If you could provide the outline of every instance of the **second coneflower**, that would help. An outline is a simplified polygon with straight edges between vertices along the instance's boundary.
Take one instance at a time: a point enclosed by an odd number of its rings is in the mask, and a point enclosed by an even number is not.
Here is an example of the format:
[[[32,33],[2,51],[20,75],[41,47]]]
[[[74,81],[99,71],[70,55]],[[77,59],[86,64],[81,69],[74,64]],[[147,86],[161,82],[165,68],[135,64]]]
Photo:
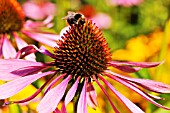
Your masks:
[[[15,0],[0,0],[0,58],[8,59],[11,58],[15,58],[16,54],[16,50],[13,45],[12,43],[15,42],[19,50],[20,49],[28,45],[27,44],[22,38],[24,36],[21,34],[23,34],[37,41],[50,46],[54,47],[57,35],[52,34],[45,32],[42,31],[44,30],[40,30],[44,27],[50,27],[51,23],[50,22],[52,18],[52,17],[49,16],[47,19],[42,22],[34,22],[30,20],[25,21],[25,16],[23,11],[19,3]]]
[[[98,104],[96,99],[97,95],[93,83],[99,84],[98,85],[106,96],[110,103],[116,113],[120,111],[116,108],[108,94],[102,85],[100,81],[102,81],[124,104],[131,112],[136,113],[144,113],[141,109],[116,90],[104,77],[107,77],[124,85],[128,87],[139,94],[147,100],[159,107],[169,110],[170,109],[154,101],[154,99],[163,99],[160,97],[154,96],[145,91],[141,89],[141,87],[150,91],[150,92],[165,93],[170,93],[170,86],[162,83],[150,80],[134,78],[126,77],[116,73],[110,71],[108,67],[111,66],[125,72],[131,73],[139,70],[142,68],[147,68],[154,67],[160,64],[156,62],[151,63],[143,62],[122,62],[112,61],[110,52],[106,41],[100,30],[98,28],[92,21],[86,19],[80,20],[81,15],[77,14],[76,19],[72,18],[76,15],[70,15],[73,22],[69,22],[70,27],[62,37],[62,40],[58,41],[53,54],[48,51],[44,49],[38,49],[34,46],[30,46],[26,47],[19,51],[18,56],[23,55],[22,53],[30,53],[23,50],[30,50],[28,51],[36,50],[40,52],[53,58],[54,60],[51,62],[45,63],[29,61],[22,60],[16,59],[0,60],[0,79],[5,81],[12,80],[0,86],[0,99],[5,99],[10,97],[14,95],[28,85],[40,78],[49,75],[48,79],[34,94],[27,98],[23,100],[14,101],[6,102],[4,105],[15,103],[21,103],[29,101],[36,97],[46,86],[44,95],[37,108],[38,113],[45,113],[56,112],[54,113],[67,112],[66,107],[69,102],[73,100],[74,97],[78,97],[75,105],[77,113],[87,113],[87,105],[95,109]],[[64,101],[61,110],[58,109],[58,105],[62,99]],[[62,82],[59,83],[57,82],[62,79]],[[49,67],[48,71],[45,70]],[[38,73],[41,71],[43,73]]]

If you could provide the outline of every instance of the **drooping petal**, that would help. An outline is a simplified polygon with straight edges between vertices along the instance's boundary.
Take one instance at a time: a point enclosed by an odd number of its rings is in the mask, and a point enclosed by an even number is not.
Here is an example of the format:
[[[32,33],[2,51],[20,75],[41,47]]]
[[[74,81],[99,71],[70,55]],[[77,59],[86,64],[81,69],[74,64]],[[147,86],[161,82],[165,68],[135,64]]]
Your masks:
[[[65,101],[64,102],[66,106],[73,98],[76,92],[80,78],[79,76],[76,81],[73,85],[69,90],[65,98]]]
[[[65,98],[65,100],[63,104],[62,105],[61,112],[63,113],[67,113],[66,107],[68,103],[72,100],[76,92],[80,78],[79,76],[76,81],[73,85],[69,90]]]
[[[44,95],[48,94],[47,93],[55,83],[66,75],[67,74],[63,74],[59,76],[52,81],[48,86],[44,92]]]
[[[16,34],[18,33],[13,33],[14,36],[17,44],[17,46],[19,50],[23,48],[24,47],[28,46],[29,45]],[[35,57],[36,59],[35,54],[34,55],[33,53],[25,57],[26,60],[35,61]]]
[[[24,47],[17,52],[16,58],[23,58],[28,55],[29,55],[38,51],[39,52],[52,58],[55,58],[54,54],[53,54],[46,49],[44,48],[46,47],[41,46],[40,49],[38,48],[34,45],[29,45],[25,47]]]
[[[149,101],[153,104],[161,108],[165,109],[170,110],[170,108],[164,106],[158,103],[153,100],[152,99],[152,98],[145,93],[134,85],[129,83],[125,80],[122,79],[115,76],[111,76],[111,75],[106,73],[105,75],[112,79],[113,79],[126,86],[136,92],[143,97]]]
[[[98,85],[102,90],[103,92],[106,96],[110,103],[112,107],[115,112],[116,113],[120,113],[115,106],[109,97],[109,96],[104,88],[96,78],[94,75],[93,78]]]
[[[87,80],[85,79],[82,91],[81,92],[78,102],[77,111],[77,113],[87,113],[87,109],[86,96],[86,89],[87,91],[86,87],[87,83]]]
[[[53,112],[56,108],[58,104],[62,98],[64,94],[68,83],[71,77],[70,75],[65,79],[58,85],[49,91],[40,102],[37,108],[37,111],[41,113],[48,113]]]
[[[4,60],[0,59],[0,73],[3,73],[1,74],[0,75],[0,80],[6,80],[4,81],[15,79],[26,75],[34,72],[34,73],[40,70],[41,70],[46,67],[43,63],[37,62],[29,61],[18,59],[6,59]]]
[[[38,79],[44,76],[55,73],[51,71],[50,71],[48,72],[47,72],[39,74],[35,74],[19,78],[4,84],[0,86],[0,93],[1,91],[0,95],[0,99],[5,99],[10,97],[14,95],[24,88],[25,87],[33,82]]]
[[[92,84],[93,83],[88,83],[87,88],[87,103],[91,108],[96,109],[97,104],[98,106],[97,99],[97,94]]]
[[[52,40],[48,38],[42,34],[38,33],[29,32],[25,30],[21,31],[26,35],[35,40],[42,43],[47,45],[51,47],[55,47],[56,45],[56,41]],[[56,37],[57,39],[57,36]]]
[[[46,33],[42,33],[38,35],[42,36],[47,39],[55,41],[60,40],[62,38],[58,35],[57,35]]]
[[[97,76],[111,89],[111,90],[124,104],[124,105],[128,107],[129,110],[133,113],[145,113],[143,111],[128,99],[120,93],[108,82],[100,75]]]
[[[123,76],[120,75],[111,71],[105,71],[108,72],[114,76],[116,76],[122,79],[129,81],[138,85],[146,89],[154,92],[163,93],[170,93],[170,86],[162,83],[161,82],[157,82],[152,80],[143,79],[135,78],[131,78]]]
[[[20,49],[28,45],[25,41],[20,38],[19,37],[17,33],[15,32],[14,31],[13,35],[16,41],[18,48],[19,49]]]
[[[2,48],[3,55],[5,59],[7,59],[14,58],[16,55],[16,51],[14,47],[13,47],[11,43],[8,39],[6,35],[4,35],[4,40]]]
[[[125,65],[126,66],[113,65],[110,66],[114,66],[113,67],[125,72],[129,73],[133,73],[138,71],[143,68],[139,67],[133,67]]]
[[[110,65],[115,66],[126,66],[124,65],[135,67],[148,68],[154,67],[159,65],[164,62],[121,62],[113,61],[109,63]]]

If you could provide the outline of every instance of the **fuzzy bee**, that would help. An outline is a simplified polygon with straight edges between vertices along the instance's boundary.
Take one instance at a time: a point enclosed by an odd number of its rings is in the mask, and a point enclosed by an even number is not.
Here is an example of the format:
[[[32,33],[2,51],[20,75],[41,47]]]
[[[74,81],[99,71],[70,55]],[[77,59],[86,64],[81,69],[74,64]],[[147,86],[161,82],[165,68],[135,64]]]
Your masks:
[[[68,14],[68,15],[61,19],[65,19],[69,25],[78,24],[79,24],[83,25],[85,22],[85,18],[83,14],[79,13],[77,13],[69,11]]]

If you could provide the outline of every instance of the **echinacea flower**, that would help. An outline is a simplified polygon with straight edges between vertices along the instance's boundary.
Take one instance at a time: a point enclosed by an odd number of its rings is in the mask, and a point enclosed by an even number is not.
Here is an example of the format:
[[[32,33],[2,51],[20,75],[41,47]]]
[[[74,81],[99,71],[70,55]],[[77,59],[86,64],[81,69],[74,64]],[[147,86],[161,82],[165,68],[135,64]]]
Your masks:
[[[52,18],[51,16],[47,17],[43,22],[34,22],[30,20],[25,21],[25,17],[21,7],[19,3],[15,0],[0,0],[0,7],[1,5],[0,12],[0,58],[6,58],[4,59],[14,58],[16,54],[16,50],[12,43],[15,43],[15,41],[18,48],[19,49],[20,49],[28,45],[22,38],[23,36],[24,38],[23,34],[37,41],[42,43],[53,47],[55,46],[55,42],[58,36],[47,32],[44,32],[42,29],[46,27],[51,27],[52,23],[50,23]]]
[[[49,16],[50,15],[55,15],[56,9],[56,5],[46,0],[28,0],[30,1],[26,1],[22,6],[23,6],[23,10],[24,10],[26,16],[33,19],[37,20],[41,20]]]
[[[22,53],[30,53],[24,50],[35,51],[35,50],[49,56],[54,59],[52,62],[44,63],[40,62],[28,61],[20,59],[0,59],[0,79],[8,82],[0,86],[0,99],[5,99],[10,97],[14,95],[28,85],[37,80],[48,75],[48,80],[32,95],[26,99],[6,102],[4,105],[15,103],[21,103],[29,101],[36,97],[45,87],[44,95],[37,108],[38,113],[48,113],[52,112],[57,113],[63,112],[66,113],[66,107],[69,102],[73,100],[74,97],[78,97],[77,99],[75,108],[77,113],[87,113],[87,105],[95,109],[98,104],[96,99],[97,95],[95,91],[94,82],[98,85],[106,96],[110,103],[115,113],[119,113],[119,110],[116,108],[108,94],[102,85],[100,81],[102,81],[124,104],[131,112],[136,113],[145,113],[143,111],[128,99],[119,92],[107,81],[105,77],[107,77],[124,85],[136,92],[147,100],[159,107],[165,109],[170,110],[170,109],[158,103],[155,101],[163,98],[156,96],[150,94],[148,91],[153,92],[162,93],[170,93],[170,86],[157,81],[136,78],[126,77],[122,75],[112,72],[108,67],[113,67],[118,69],[124,72],[131,73],[136,72],[143,68],[147,68],[154,67],[160,64],[160,62],[154,62],[150,63],[146,62],[120,62],[111,60],[111,55],[110,50],[106,41],[100,30],[98,28],[91,20],[86,19],[84,24],[75,24],[71,25],[69,29],[62,35],[62,40],[58,41],[53,53],[48,52],[45,48],[39,49],[34,46],[28,46],[24,48],[19,51],[18,56],[22,57]],[[60,111],[57,106],[63,100],[64,102]],[[149,90],[146,92],[143,89]],[[62,80],[59,84],[59,80]]]

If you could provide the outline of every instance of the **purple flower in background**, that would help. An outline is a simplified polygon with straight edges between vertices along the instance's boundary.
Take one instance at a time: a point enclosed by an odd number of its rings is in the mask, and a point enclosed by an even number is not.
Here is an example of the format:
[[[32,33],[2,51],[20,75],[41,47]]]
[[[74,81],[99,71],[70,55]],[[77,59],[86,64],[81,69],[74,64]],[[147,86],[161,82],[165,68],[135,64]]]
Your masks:
[[[33,19],[37,20],[41,20],[49,16],[50,15],[55,15],[56,11],[56,7],[55,4],[52,3],[46,0],[30,0],[26,2],[23,4],[23,11],[24,11],[26,16]]]
[[[119,5],[123,6],[128,7],[132,6],[137,5],[144,1],[145,0],[110,0],[110,3],[113,5]]]
[[[25,21],[25,17],[24,13],[21,8],[20,4],[15,0],[0,0],[0,7],[1,5],[0,12],[0,54],[0,58],[8,59],[11,58],[15,58],[16,54],[16,48],[13,46],[15,42],[19,50],[20,49],[28,45],[22,38],[23,36],[24,38],[23,34],[37,41],[47,45],[50,46],[54,47],[55,46],[55,42],[59,36],[57,35],[46,32],[43,31],[43,28],[51,27],[52,26],[51,19],[52,21],[52,17],[50,16],[46,18],[43,22],[34,22],[30,20]]]
[[[149,68],[154,67],[160,64],[159,62],[147,63],[149,62],[119,62],[111,60],[111,55],[110,50],[106,41],[101,32],[96,25],[89,20],[85,19],[85,23],[79,24],[80,23],[71,25],[69,29],[63,34],[62,39],[58,41],[53,53],[51,53],[45,49],[39,49],[34,46],[28,46],[20,50],[18,54],[19,57],[22,57],[23,53],[28,53],[25,51],[38,51],[53,58],[52,62],[45,63],[39,62],[29,61],[18,59],[12,59],[0,60],[0,79],[8,82],[0,86],[0,99],[5,99],[10,97],[14,95],[28,85],[37,80],[45,76],[49,76],[47,81],[32,95],[26,99],[15,101],[10,101],[4,104],[6,105],[14,103],[23,103],[31,100],[34,98],[46,87],[44,95],[37,108],[38,113],[48,113],[52,112],[59,113],[66,113],[66,107],[69,102],[72,101],[75,96],[78,97],[76,108],[77,113],[87,113],[87,105],[95,109],[98,104],[96,99],[97,95],[95,91],[94,82],[98,85],[106,96],[115,112],[115,113],[119,113],[119,110],[116,108],[108,94],[104,88],[101,84],[102,81],[124,104],[131,112],[136,113],[145,113],[133,103],[114,88],[104,77],[107,77],[126,86],[136,92],[150,102],[159,107],[165,109],[170,110],[170,109],[154,101],[162,98],[150,94],[148,91],[152,92],[163,93],[170,93],[170,86],[157,81],[143,79],[126,77],[122,75],[110,71],[108,67],[113,67],[118,69],[124,72],[131,73],[136,72],[143,68]],[[57,106],[62,99],[64,102],[60,111]],[[146,93],[141,87],[148,90]]]

